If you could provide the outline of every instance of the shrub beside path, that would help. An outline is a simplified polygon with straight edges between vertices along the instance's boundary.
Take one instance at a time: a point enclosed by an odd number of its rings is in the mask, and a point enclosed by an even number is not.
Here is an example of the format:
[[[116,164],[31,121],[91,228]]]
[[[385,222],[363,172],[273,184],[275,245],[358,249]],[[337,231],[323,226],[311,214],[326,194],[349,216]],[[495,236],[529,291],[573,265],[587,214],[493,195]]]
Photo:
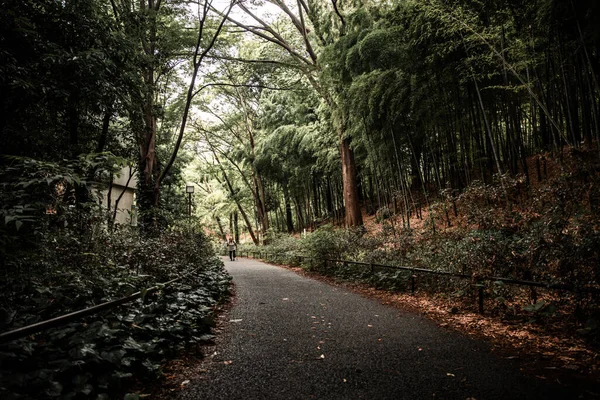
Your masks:
[[[229,315],[230,321],[213,355],[203,363],[203,373],[173,394],[173,398],[182,399],[421,399],[560,399],[577,398],[576,394],[543,381],[522,376],[515,360],[502,359],[490,353],[490,348],[485,344],[439,327],[422,317],[387,306],[344,289],[300,276],[288,270],[253,260],[241,258],[234,262],[225,261],[226,267],[235,280],[237,298]]]

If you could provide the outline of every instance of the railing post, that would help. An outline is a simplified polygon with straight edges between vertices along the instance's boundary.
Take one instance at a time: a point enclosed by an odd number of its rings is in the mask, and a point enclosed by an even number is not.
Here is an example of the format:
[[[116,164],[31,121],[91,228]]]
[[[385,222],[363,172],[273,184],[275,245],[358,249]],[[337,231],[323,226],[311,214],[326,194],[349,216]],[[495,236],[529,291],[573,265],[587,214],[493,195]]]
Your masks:
[[[374,266],[372,262],[368,265],[370,266],[370,272],[372,276],[374,273]]]
[[[411,275],[411,294],[413,295],[415,294],[416,284],[416,276],[413,272]]]
[[[532,304],[538,303],[537,302],[537,293],[536,288],[532,286],[531,289],[531,300]]]

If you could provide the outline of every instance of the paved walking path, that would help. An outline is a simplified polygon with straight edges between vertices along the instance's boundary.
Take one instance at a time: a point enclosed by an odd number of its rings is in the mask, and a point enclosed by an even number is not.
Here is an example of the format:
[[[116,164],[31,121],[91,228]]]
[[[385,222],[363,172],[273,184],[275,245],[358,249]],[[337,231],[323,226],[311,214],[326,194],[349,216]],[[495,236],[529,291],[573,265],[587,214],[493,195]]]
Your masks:
[[[241,258],[234,262],[226,261],[226,267],[233,277],[237,292],[236,302],[231,312],[229,326],[202,378],[192,382],[182,391],[175,394],[176,399],[246,399],[371,399],[568,399],[569,394],[520,375],[516,361],[497,358],[489,352],[488,346],[437,326],[424,318],[379,303],[343,289],[302,277],[290,271],[252,260]]]

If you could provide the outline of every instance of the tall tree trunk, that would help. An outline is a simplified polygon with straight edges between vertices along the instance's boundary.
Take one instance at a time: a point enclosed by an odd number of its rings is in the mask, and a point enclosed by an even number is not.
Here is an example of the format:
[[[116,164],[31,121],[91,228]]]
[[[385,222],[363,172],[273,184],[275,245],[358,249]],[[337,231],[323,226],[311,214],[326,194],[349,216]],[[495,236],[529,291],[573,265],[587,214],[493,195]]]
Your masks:
[[[247,226],[247,228],[252,239],[254,244],[258,246],[259,245],[259,241],[255,234],[250,221],[246,213],[242,207],[233,188],[233,187],[222,166],[219,164],[221,168],[223,175],[230,193],[236,204]]]
[[[226,185],[230,192],[231,196],[234,200],[245,222],[250,235],[255,245],[259,246],[259,241],[255,234],[253,229],[252,224],[244,210],[241,205],[229,178],[215,151],[211,146],[212,153],[223,175]]]
[[[155,189],[156,181],[158,177],[158,162],[156,154],[157,117],[155,111],[155,64],[154,60],[157,43],[157,32],[156,17],[159,11],[160,4],[156,5],[151,1],[147,4],[140,2],[140,11],[148,20],[148,35],[141,38],[144,55],[148,60],[145,64],[142,71],[145,92],[141,109],[142,127],[138,133],[139,157],[138,204],[140,212],[140,226],[146,231],[157,229],[156,213],[152,211],[159,205],[159,192]]]
[[[328,217],[333,217],[335,213],[334,206],[333,195],[333,191],[331,181],[331,177],[327,175],[327,181],[326,179],[327,184],[326,197],[326,206],[328,213]]]
[[[225,241],[227,240],[225,231],[224,230],[222,222],[219,216],[215,215],[215,219],[218,225],[219,230],[221,235],[222,240]]]
[[[302,209],[300,204],[297,198],[293,196],[293,199],[297,216],[298,223],[299,227],[300,230],[304,229],[306,226],[304,222],[304,218],[302,214]]]
[[[342,171],[343,193],[345,209],[345,221],[347,227],[362,226],[363,222],[362,217],[359,200],[357,182],[357,173],[356,164],[353,151],[350,146],[350,138],[343,138],[343,135],[340,135],[341,139],[340,147],[342,166]]]
[[[270,227],[268,214],[266,206],[266,198],[263,184],[261,179],[256,170],[253,170],[253,179],[255,188],[255,192],[257,195],[255,199],[256,201],[256,206],[262,229],[263,234],[264,236]]]
[[[312,178],[312,184],[313,206],[313,219],[315,219],[320,218],[321,214],[319,200],[319,195],[316,177],[315,177],[313,173]]]
[[[235,241],[237,243],[239,243],[240,238],[239,237],[239,229],[238,212],[236,211],[234,211],[233,216],[233,229]]]
[[[285,208],[285,216],[287,231],[289,233],[293,233],[294,229],[292,211],[287,184],[283,186],[283,192]]]

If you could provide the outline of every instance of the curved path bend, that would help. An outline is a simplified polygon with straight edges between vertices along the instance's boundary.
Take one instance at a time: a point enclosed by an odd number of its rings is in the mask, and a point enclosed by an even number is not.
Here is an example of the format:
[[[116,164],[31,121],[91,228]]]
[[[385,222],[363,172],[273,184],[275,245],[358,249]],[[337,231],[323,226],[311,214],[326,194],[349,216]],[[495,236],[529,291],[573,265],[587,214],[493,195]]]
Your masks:
[[[504,399],[567,399],[571,396],[560,388],[521,376],[516,361],[499,358],[490,353],[489,346],[444,329],[421,317],[377,302],[346,290],[300,276],[288,270],[240,257],[236,262],[225,261],[226,267],[235,280],[237,299],[230,313],[230,324],[200,379],[193,381],[174,395],[178,399],[243,400],[292,399]]]

